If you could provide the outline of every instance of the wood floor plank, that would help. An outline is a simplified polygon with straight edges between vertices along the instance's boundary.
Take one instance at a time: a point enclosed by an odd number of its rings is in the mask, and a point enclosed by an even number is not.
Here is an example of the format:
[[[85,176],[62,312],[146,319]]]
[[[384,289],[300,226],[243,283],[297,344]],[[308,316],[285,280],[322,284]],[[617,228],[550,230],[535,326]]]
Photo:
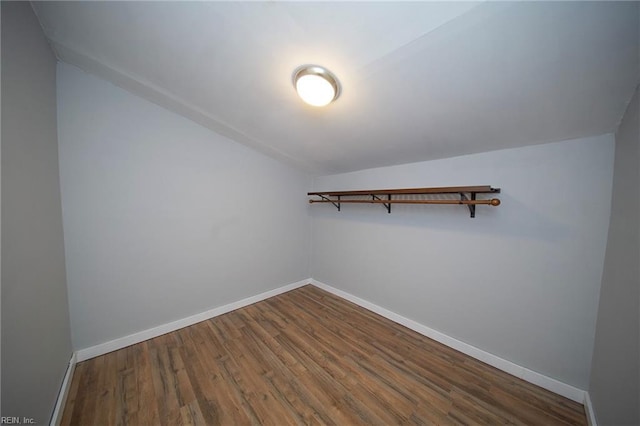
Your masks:
[[[152,369],[152,379],[154,387],[155,403],[158,408],[159,414],[159,420],[162,425],[172,425],[179,424],[181,420],[181,416],[180,411],[182,399],[180,395],[177,379],[171,367],[171,358],[169,353],[173,346],[169,335],[163,335],[150,341],[150,349]]]
[[[312,286],[306,286],[194,325],[78,364],[71,385],[61,425],[308,425],[475,424],[585,425],[586,417],[582,406],[482,363],[363,308]]]
[[[98,387],[98,371],[103,368],[105,356],[93,358],[92,362],[87,364],[85,369],[82,370],[83,374],[79,377],[80,383],[78,390],[78,395],[70,422],[72,424],[91,424],[96,423],[94,419],[97,411]],[[104,388],[99,390],[101,393],[109,390]],[[77,378],[74,373],[74,380]]]
[[[205,426],[207,423],[201,410],[198,402],[194,400],[188,404],[182,406],[180,410],[181,416],[181,424],[187,426]]]
[[[89,365],[89,363],[84,362],[76,365],[69,392],[67,397],[67,401],[63,411],[61,422],[61,426],[67,426],[71,424],[72,416],[74,412],[74,408],[76,404],[76,400],[80,397],[78,391],[80,387],[81,383],[80,377],[84,377],[86,373],[85,372]]]
[[[224,373],[216,359],[209,357],[207,351],[209,345],[203,344],[194,351],[190,350],[187,354],[190,360],[188,364],[188,370],[194,382],[198,387],[194,389],[199,395],[198,399],[207,424],[249,424],[253,422],[257,422],[257,418],[250,416],[243,408],[243,402],[232,387],[231,382],[224,377]]]
[[[155,404],[156,398],[153,382],[153,375],[150,357],[148,342],[144,342],[131,346],[134,350],[134,370],[136,381],[136,387],[138,394],[136,418],[128,424],[151,425],[155,425],[160,424],[159,414],[157,404]]]

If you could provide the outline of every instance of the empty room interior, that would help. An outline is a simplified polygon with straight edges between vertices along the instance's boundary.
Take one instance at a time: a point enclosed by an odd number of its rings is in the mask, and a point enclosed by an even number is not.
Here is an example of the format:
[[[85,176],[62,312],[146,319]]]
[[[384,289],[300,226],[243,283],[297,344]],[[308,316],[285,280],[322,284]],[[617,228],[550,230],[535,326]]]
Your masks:
[[[347,425],[439,424],[640,425],[640,94],[640,2],[304,2],[108,2],[1,2],[1,424],[102,425],[326,424]]]

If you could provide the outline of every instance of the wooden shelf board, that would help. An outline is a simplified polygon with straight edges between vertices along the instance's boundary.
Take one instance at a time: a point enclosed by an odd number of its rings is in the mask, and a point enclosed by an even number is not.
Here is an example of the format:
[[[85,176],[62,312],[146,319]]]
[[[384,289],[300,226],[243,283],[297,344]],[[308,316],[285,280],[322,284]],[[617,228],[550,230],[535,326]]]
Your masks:
[[[500,188],[493,188],[487,184],[482,186],[468,186],[446,187],[418,188],[394,189],[388,189],[345,191],[313,192],[308,193],[309,196],[315,195],[318,196],[345,196],[368,195],[383,195],[406,194],[416,195],[425,194],[447,194],[470,193],[500,193]]]

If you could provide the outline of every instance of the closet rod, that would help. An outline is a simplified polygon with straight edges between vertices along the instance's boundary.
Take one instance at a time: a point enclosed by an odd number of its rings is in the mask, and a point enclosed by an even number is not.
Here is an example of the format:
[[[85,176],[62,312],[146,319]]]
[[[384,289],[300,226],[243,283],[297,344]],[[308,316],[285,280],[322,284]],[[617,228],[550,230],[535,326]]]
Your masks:
[[[361,203],[370,204],[374,203],[383,204],[430,204],[465,205],[489,205],[496,206],[500,205],[500,199],[472,200],[392,200],[346,200],[324,199],[322,200],[309,200],[309,203],[332,203],[336,204],[349,203]]]

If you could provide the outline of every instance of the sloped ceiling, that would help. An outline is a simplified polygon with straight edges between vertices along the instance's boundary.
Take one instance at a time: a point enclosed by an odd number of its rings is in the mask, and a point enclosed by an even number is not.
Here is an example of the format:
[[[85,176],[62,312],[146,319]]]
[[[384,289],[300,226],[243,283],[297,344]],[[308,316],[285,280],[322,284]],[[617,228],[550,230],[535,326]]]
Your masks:
[[[638,2],[494,2],[480,3],[444,2],[33,2],[33,6],[59,58],[196,121],[239,142],[314,173],[331,173],[433,159],[607,133],[614,131],[640,78]],[[307,63],[324,65],[337,75],[344,89],[338,101],[322,109],[307,106],[298,99],[291,82],[293,69]]]

